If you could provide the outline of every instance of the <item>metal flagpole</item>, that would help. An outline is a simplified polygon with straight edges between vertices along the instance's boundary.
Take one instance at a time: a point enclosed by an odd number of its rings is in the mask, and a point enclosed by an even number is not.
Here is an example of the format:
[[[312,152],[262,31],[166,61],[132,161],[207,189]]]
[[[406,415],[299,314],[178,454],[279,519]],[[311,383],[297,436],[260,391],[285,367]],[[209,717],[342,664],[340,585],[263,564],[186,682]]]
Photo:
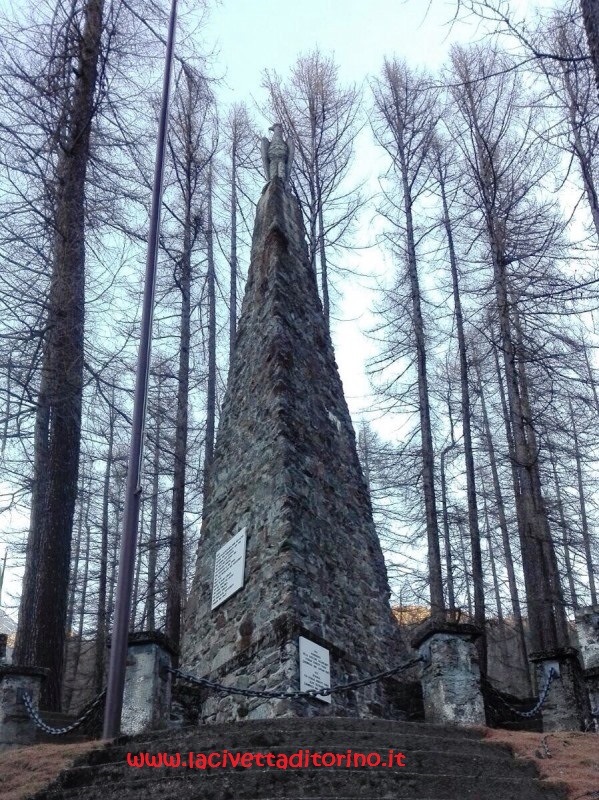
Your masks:
[[[123,519],[118,579],[117,584],[103,734],[104,739],[114,738],[119,734],[123,699],[130,612],[131,608],[141,491],[140,479],[142,471],[143,439],[148,386],[159,230],[163,182],[163,172],[168,122],[171,77],[177,10],[177,0],[172,0],[170,14],[166,52],[151,207],[143,300],[142,325],[136,376],[131,439]]]

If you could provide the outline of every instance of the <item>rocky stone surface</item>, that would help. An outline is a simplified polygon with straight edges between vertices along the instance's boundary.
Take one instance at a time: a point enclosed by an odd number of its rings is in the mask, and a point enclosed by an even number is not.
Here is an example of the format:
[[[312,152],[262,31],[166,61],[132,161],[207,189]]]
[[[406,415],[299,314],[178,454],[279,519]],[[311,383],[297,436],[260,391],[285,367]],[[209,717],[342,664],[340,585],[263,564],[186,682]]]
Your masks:
[[[582,608],[575,611],[576,631],[577,635],[581,661],[584,669],[599,668],[599,604]]]
[[[541,710],[544,732],[560,730],[570,730],[577,731],[582,729],[584,722],[590,715],[589,700],[584,680],[584,673],[580,663],[578,650],[572,648],[559,648],[561,649],[532,653],[529,657],[535,668],[539,692],[543,692],[548,680],[549,669],[552,667],[560,673],[552,678],[546,698]]]
[[[480,635],[480,630],[469,624],[442,623],[436,626],[432,624],[412,642],[413,646],[418,646],[420,653],[425,659],[425,664],[422,674],[422,688],[426,722],[438,724],[471,725],[485,725],[485,711],[483,697],[481,690],[481,678],[477,652],[474,642]]]
[[[384,561],[373,523],[369,496],[357,456],[355,437],[318,295],[315,277],[310,267],[300,209],[279,178],[269,181],[258,204],[247,287],[216,442],[210,492],[201,533],[196,573],[188,605],[181,663],[183,669],[237,686],[285,690],[299,689],[298,639],[301,635],[330,650],[332,684],[341,683],[392,667],[407,655],[389,605],[389,589]],[[390,709],[381,686],[335,696],[331,705],[316,700],[276,701],[214,696],[204,703],[203,718],[208,721],[293,715],[344,714],[390,716]],[[243,528],[248,530],[244,588],[210,611],[215,552]]]
[[[122,733],[132,735],[143,731],[164,728],[168,726],[171,704],[171,678],[170,671],[174,651],[165,637],[155,632],[138,632],[129,636],[125,680],[121,726]]]
[[[20,692],[26,692],[30,697],[34,708],[39,707],[39,699],[42,681],[47,677],[48,670],[41,668],[22,666],[5,665],[0,665],[0,751],[29,744],[35,741],[36,735],[36,729],[20,697]]]

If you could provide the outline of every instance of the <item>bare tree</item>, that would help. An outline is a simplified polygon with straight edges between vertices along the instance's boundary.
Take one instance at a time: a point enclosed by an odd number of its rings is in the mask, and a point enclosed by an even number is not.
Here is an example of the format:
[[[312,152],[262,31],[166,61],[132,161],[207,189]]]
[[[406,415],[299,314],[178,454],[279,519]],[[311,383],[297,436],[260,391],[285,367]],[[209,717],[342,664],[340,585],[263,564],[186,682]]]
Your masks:
[[[203,212],[206,178],[205,173],[214,152],[210,139],[213,132],[212,108],[213,98],[206,80],[200,75],[187,68],[180,72],[173,107],[169,146],[179,198],[176,209],[172,210],[178,225],[180,240],[175,254],[169,248],[169,255],[174,261],[174,280],[181,297],[179,345],[179,361],[177,377],[177,401],[170,547],[165,628],[167,635],[178,649],[180,641],[181,611],[184,593],[183,574],[185,539],[185,497],[187,460],[189,384],[191,336],[192,286],[192,257],[199,244],[203,245]]]
[[[92,117],[95,111],[102,43],[104,0],[88,0],[80,11],[67,16],[65,30],[75,48],[73,85],[65,96],[63,121],[59,134],[60,145],[57,158],[52,272],[47,306],[41,382],[38,403],[31,526],[28,545],[28,556],[14,658],[21,663],[49,667],[50,675],[44,686],[42,703],[51,708],[60,708],[60,683],[62,674],[71,537],[78,477],[83,379],[83,349],[85,253],[84,240],[85,215],[84,211],[86,171],[89,155]]]
[[[452,154],[448,144],[436,139],[433,143],[433,155],[442,207],[442,219],[447,241],[447,250],[450,270],[458,347],[460,374],[461,416],[464,446],[464,456],[466,472],[466,489],[472,564],[472,576],[474,595],[474,621],[483,631],[485,626],[485,593],[482,562],[481,537],[479,528],[472,430],[472,417],[469,379],[469,357],[467,346],[461,296],[457,254],[454,239],[454,228],[450,214],[451,192],[455,198],[455,188],[452,192],[450,166]],[[481,637],[479,647],[481,669],[486,673],[486,649],[483,636]]]
[[[544,76],[550,89],[549,101],[552,107],[546,137],[571,154],[580,172],[584,196],[590,211],[595,233],[599,238],[599,201],[596,183],[596,169],[595,162],[599,144],[598,124],[599,116],[599,102],[591,65],[584,59],[587,53],[584,31],[580,21],[557,9],[550,19],[540,26],[536,36],[539,40],[550,41],[553,50],[564,59],[558,61],[543,59],[538,61],[538,68]]]
[[[287,83],[274,71],[265,70],[263,84],[269,95],[270,109],[294,143],[296,151],[293,173],[293,183],[300,199],[306,222],[310,258],[315,273],[317,257],[319,262],[321,296],[325,318],[328,326],[330,317],[331,253],[345,242],[352,223],[361,204],[361,200],[357,190],[345,187],[345,180],[352,163],[359,107],[359,92],[354,86],[344,87],[339,83],[337,66],[331,57],[324,57],[317,49],[304,56],[300,56],[292,69]]]
[[[230,219],[229,269],[230,275],[229,308],[229,361],[231,361],[236,335],[238,309],[239,259],[240,228],[251,234],[248,206],[248,191],[246,187],[248,173],[257,175],[256,167],[258,152],[247,109],[243,102],[232,105],[223,127],[224,139],[228,151],[229,165],[227,176],[229,191],[228,203]]]
[[[536,436],[530,405],[524,352],[518,339],[513,275],[509,267],[546,252],[559,240],[559,232],[550,210],[537,201],[535,191],[544,168],[535,152],[531,111],[521,122],[516,116],[522,91],[517,77],[507,71],[505,61],[490,49],[455,49],[452,55],[454,73],[459,82],[452,92],[465,128],[458,137],[473,184],[473,195],[479,208],[489,249],[504,371],[508,397],[509,423],[513,440],[513,461],[517,475],[516,495],[522,555],[533,650],[559,647],[567,643],[567,630],[556,561],[540,479]],[[493,73],[495,78],[481,81],[480,76]]]
[[[390,235],[394,248],[405,260],[410,296],[409,321],[411,330],[408,337],[416,363],[418,395],[419,424],[421,440],[421,474],[425,508],[431,607],[434,616],[444,611],[444,602],[434,472],[434,451],[427,367],[427,350],[418,267],[418,258],[413,208],[416,201],[426,188],[430,179],[429,154],[438,117],[438,98],[427,77],[411,72],[406,65],[396,60],[386,61],[380,78],[373,81],[374,109],[375,113],[374,132],[378,142],[385,148],[391,159],[392,190],[400,199],[391,201],[393,217],[400,209],[406,224],[401,230],[394,230]]]

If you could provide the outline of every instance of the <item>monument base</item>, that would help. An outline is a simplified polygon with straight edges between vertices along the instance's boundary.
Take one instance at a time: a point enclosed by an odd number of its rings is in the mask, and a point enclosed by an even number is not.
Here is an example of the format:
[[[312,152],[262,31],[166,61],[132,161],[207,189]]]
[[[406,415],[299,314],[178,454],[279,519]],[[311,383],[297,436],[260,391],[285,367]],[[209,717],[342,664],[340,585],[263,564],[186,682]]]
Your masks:
[[[544,731],[567,730],[582,730],[583,720],[589,717],[590,713],[583,672],[577,650],[571,647],[530,653],[529,660],[534,664],[537,680],[538,691],[543,691],[549,678],[549,670],[553,668],[554,674],[541,710]]]
[[[268,631],[241,652],[225,661],[211,674],[197,675],[228,686],[249,689],[288,692],[314,687],[310,685],[301,687],[300,662],[300,636],[328,652],[330,667],[330,685],[335,686],[356,681],[377,673],[377,666],[364,661],[359,663],[347,653],[313,632],[302,627],[283,617],[279,617]],[[398,691],[396,683],[415,678],[415,669],[406,675],[400,674],[398,681],[379,681],[365,687],[334,693],[326,700],[315,698],[271,698],[249,697],[235,694],[227,695],[207,690],[201,712],[201,720],[206,723],[218,723],[246,719],[256,719],[318,716],[405,719],[407,715],[401,699],[405,693]],[[406,660],[398,653],[395,663],[399,664]]]
[[[421,627],[411,643],[425,661],[422,676],[422,685],[425,719],[428,723],[460,725],[484,725],[486,720],[480,681],[478,654],[474,643],[482,634],[479,628],[471,624],[463,624],[440,619],[431,619]]]

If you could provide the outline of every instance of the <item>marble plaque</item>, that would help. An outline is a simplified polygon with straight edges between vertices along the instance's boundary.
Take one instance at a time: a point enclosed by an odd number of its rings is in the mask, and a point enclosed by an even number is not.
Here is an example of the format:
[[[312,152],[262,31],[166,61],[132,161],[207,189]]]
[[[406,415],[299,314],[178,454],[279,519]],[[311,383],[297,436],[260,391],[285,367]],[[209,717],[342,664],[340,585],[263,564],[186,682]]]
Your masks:
[[[216,552],[214,569],[211,611],[220,605],[243,586],[244,582],[246,543],[246,528],[244,528]]]
[[[300,677],[300,690],[303,691],[330,687],[330,663],[329,650],[301,636],[299,636]],[[330,695],[321,696],[317,695],[317,699],[328,703],[332,702]]]

